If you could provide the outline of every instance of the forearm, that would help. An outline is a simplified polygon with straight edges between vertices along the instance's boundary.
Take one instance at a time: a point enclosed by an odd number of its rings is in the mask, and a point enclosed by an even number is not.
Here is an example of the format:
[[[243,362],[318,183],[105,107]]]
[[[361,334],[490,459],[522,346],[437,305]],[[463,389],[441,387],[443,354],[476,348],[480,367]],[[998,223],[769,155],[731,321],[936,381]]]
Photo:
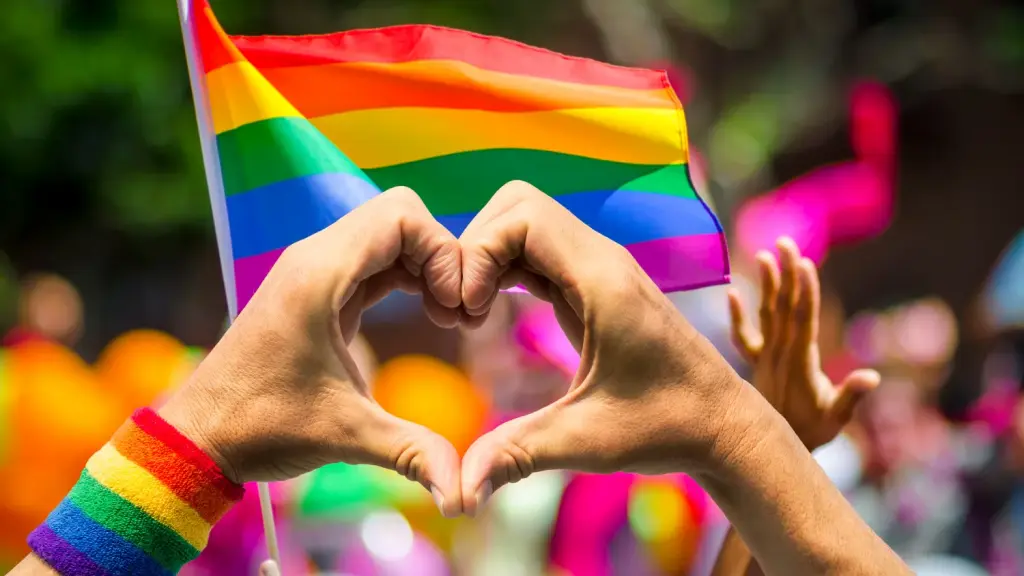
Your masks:
[[[830,481],[780,415],[771,408],[752,387],[744,387],[729,413],[733,437],[724,437],[712,459],[716,464],[697,476],[742,537],[766,574],[910,574],[909,570],[884,542],[867,527]]]

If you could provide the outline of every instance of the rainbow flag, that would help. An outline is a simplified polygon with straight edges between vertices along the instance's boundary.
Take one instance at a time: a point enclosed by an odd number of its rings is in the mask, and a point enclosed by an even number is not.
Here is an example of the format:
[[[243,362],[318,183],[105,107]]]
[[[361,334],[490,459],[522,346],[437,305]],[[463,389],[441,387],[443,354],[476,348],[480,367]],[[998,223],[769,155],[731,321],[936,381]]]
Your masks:
[[[413,25],[312,36],[231,37],[222,30],[206,0],[178,0],[231,311],[242,309],[285,247],[320,230],[381,191],[399,185],[415,189],[435,217],[457,236],[503,183],[524,179],[546,192],[597,231],[626,247],[665,292],[728,282],[727,249],[720,224],[695,191],[690,178],[688,141],[683,111],[663,72],[625,68],[563,55],[503,39],[434,26]]]

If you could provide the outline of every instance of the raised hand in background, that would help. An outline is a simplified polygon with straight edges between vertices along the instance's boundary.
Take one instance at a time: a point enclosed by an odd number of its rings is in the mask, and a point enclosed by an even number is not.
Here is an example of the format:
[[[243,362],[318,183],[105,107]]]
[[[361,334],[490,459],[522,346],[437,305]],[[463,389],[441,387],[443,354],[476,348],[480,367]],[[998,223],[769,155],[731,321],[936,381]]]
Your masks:
[[[761,286],[760,331],[751,324],[736,291],[730,291],[729,298],[734,343],[742,355],[754,367],[752,384],[784,417],[808,449],[813,450],[831,441],[850,420],[859,401],[879,384],[880,376],[873,370],[856,370],[836,387],[822,370],[818,341],[821,293],[818,276],[814,263],[802,257],[796,245],[786,237],[778,240],[779,262],[768,252],[759,253],[757,257]]]

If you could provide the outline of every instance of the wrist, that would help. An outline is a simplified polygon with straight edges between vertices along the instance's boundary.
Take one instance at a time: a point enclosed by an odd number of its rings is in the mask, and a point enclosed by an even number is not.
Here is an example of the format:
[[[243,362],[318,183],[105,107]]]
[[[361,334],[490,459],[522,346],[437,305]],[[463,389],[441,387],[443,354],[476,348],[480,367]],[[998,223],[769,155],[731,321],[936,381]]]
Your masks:
[[[193,443],[215,463],[226,478],[237,485],[246,481],[239,472],[239,468],[230,457],[234,426],[231,418],[227,413],[230,408],[226,398],[211,397],[206,391],[205,383],[208,378],[202,365],[190,381],[178,391],[157,411],[160,417]],[[215,385],[214,389],[227,389],[229,385]]]
[[[183,565],[196,557],[206,545],[211,528],[243,494],[243,489],[223,476],[215,462],[195,444],[150,409],[138,410],[119,430],[108,443],[90,458],[79,480],[61,503],[28,538],[29,545],[39,558],[63,576],[91,574],[139,574],[176,573]]]
[[[742,475],[750,459],[765,450],[766,445],[771,444],[778,436],[780,432],[793,434],[785,421],[754,387],[741,380],[740,385],[735,388],[732,394],[725,396],[722,408],[716,415],[719,425],[710,447],[700,467],[700,475],[712,480],[717,479],[723,480]],[[800,443],[794,436],[793,440]]]
[[[176,429],[214,462],[226,478],[236,484],[241,484],[245,481],[238,476],[236,469],[226,455],[227,451],[222,447],[226,444],[220,439],[223,435],[222,426],[218,423],[220,419],[209,413],[203,413],[203,417],[196,417],[197,413],[184,403],[172,400],[158,410],[159,416]]]

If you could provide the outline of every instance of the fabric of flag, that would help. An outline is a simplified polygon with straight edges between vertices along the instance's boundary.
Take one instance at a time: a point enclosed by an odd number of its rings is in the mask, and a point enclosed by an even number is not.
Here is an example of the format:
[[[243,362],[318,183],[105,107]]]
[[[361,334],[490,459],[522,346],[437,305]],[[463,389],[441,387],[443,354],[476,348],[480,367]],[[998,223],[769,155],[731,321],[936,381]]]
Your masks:
[[[695,191],[689,173],[687,135],[683,111],[663,72],[619,67],[539,49],[504,39],[427,25],[413,25],[312,36],[228,37],[205,0],[180,0],[189,3],[183,23],[193,76],[201,127],[215,152],[207,155],[208,166],[222,256],[234,264],[224,268],[238,311],[244,306],[285,247],[320,230],[384,189],[405,185],[416,191],[434,216],[457,236],[503,183],[523,179],[548,194],[597,231],[627,248],[665,292],[728,282],[728,256],[720,224]]]

